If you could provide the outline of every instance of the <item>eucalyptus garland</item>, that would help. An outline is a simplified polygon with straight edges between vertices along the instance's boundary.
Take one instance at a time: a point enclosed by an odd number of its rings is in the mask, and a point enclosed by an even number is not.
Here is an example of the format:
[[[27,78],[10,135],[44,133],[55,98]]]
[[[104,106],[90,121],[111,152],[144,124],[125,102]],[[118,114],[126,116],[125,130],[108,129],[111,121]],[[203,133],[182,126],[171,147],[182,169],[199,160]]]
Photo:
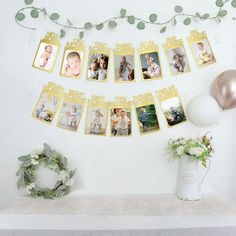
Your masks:
[[[226,16],[228,12],[225,8],[228,3],[234,8],[236,8],[236,0],[215,0],[216,11],[215,15],[211,16],[208,12],[200,13],[199,12],[193,13],[185,13],[183,7],[179,5],[174,7],[175,14],[167,20],[163,21],[159,20],[157,13],[151,13],[147,19],[143,19],[133,15],[128,14],[126,9],[122,8],[119,13],[119,15],[110,18],[98,23],[87,22],[80,26],[75,26],[69,18],[61,17],[59,13],[55,12],[50,13],[48,10],[43,7],[38,7],[33,5],[33,0],[23,0],[27,6],[19,9],[15,15],[15,21],[21,26],[27,29],[35,30],[35,28],[24,25],[23,22],[27,15],[30,17],[35,19],[40,17],[41,14],[48,20],[49,20],[60,27],[60,37],[63,38],[66,34],[66,29],[72,29],[78,31],[78,36],[81,40],[84,36],[84,33],[91,29],[102,30],[106,26],[111,29],[117,28],[119,20],[125,20],[130,24],[135,26],[139,30],[144,30],[147,24],[152,25],[159,27],[159,32],[164,33],[169,25],[176,26],[177,22],[183,23],[185,25],[190,25],[193,20],[204,20],[202,21],[210,20],[214,20],[221,23],[221,19]],[[236,18],[234,17],[231,19],[235,20]]]
[[[16,174],[19,178],[17,184],[18,189],[23,190],[24,193],[35,198],[40,197],[47,199],[51,199],[63,197],[69,193],[72,185],[73,185],[73,177],[75,173],[75,170],[68,170],[68,166],[66,157],[51,148],[48,144],[44,144],[44,150],[39,152],[37,151],[33,152],[30,154],[21,156],[18,158],[21,163],[19,168]],[[43,166],[53,171],[57,174],[57,181],[52,189],[48,188],[41,187],[36,184],[37,178],[36,173],[39,166]]]

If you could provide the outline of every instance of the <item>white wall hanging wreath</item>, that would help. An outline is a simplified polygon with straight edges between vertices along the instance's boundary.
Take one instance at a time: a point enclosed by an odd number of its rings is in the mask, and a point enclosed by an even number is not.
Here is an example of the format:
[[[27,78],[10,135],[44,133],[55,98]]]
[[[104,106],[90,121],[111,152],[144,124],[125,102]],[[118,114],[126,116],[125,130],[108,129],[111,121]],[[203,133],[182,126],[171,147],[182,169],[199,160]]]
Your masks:
[[[24,193],[35,198],[40,197],[47,199],[51,199],[63,197],[69,193],[73,184],[73,177],[76,170],[68,170],[67,158],[58,152],[52,149],[48,144],[44,144],[44,149],[40,152],[37,151],[30,154],[21,156],[18,158],[21,163],[19,168],[16,174],[19,178],[17,184],[18,189],[23,190]],[[36,172],[39,166],[43,166],[53,171],[57,174],[57,181],[53,188],[45,188],[41,187],[36,184],[37,178]]]

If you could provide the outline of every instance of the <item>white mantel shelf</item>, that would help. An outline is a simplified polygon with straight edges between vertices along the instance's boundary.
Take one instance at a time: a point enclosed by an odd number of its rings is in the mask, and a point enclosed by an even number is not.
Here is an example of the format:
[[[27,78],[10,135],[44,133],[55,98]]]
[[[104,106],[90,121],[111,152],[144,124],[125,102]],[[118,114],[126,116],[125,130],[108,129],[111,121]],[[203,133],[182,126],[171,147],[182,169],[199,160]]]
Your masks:
[[[92,230],[107,230],[111,231],[128,230],[170,230],[174,229],[191,230],[191,229],[212,230],[218,235],[224,235],[227,231],[227,236],[232,235],[236,235],[236,205],[226,200],[210,195],[204,195],[201,201],[188,202],[176,199],[175,195],[169,194],[161,194],[157,195],[89,195],[71,195],[62,199],[52,200],[34,199],[23,197],[17,199],[4,208],[0,210],[0,230],[18,230],[76,230],[81,231]]]

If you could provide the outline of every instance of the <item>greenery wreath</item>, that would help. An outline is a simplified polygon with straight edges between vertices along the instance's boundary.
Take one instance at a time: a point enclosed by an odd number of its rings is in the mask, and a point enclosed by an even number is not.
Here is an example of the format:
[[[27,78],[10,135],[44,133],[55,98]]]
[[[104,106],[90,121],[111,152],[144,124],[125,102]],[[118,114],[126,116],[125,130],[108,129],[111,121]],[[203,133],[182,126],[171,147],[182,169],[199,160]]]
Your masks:
[[[31,196],[35,198],[42,197],[46,199],[50,199],[59,198],[69,194],[71,187],[73,184],[73,177],[76,170],[68,170],[68,166],[66,157],[51,148],[48,144],[44,144],[44,148],[43,151],[35,151],[27,155],[23,155],[18,158],[21,163],[19,168],[16,174],[19,178],[17,184],[18,189],[23,190],[25,194]],[[52,189],[39,187],[36,183],[37,178],[36,177],[36,172],[40,164],[47,168],[56,172],[57,176],[57,181]]]

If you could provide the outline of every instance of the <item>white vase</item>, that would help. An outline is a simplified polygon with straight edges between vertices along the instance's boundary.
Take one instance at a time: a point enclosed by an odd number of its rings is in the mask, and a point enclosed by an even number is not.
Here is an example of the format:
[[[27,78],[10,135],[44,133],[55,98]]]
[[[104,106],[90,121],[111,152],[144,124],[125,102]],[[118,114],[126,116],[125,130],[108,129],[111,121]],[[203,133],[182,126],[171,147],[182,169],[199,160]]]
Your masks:
[[[200,183],[199,178],[198,164],[199,160],[193,160],[186,156],[184,156],[179,159],[179,170],[177,188],[176,194],[178,198],[178,199],[182,200],[191,201],[196,201],[201,199]]]

